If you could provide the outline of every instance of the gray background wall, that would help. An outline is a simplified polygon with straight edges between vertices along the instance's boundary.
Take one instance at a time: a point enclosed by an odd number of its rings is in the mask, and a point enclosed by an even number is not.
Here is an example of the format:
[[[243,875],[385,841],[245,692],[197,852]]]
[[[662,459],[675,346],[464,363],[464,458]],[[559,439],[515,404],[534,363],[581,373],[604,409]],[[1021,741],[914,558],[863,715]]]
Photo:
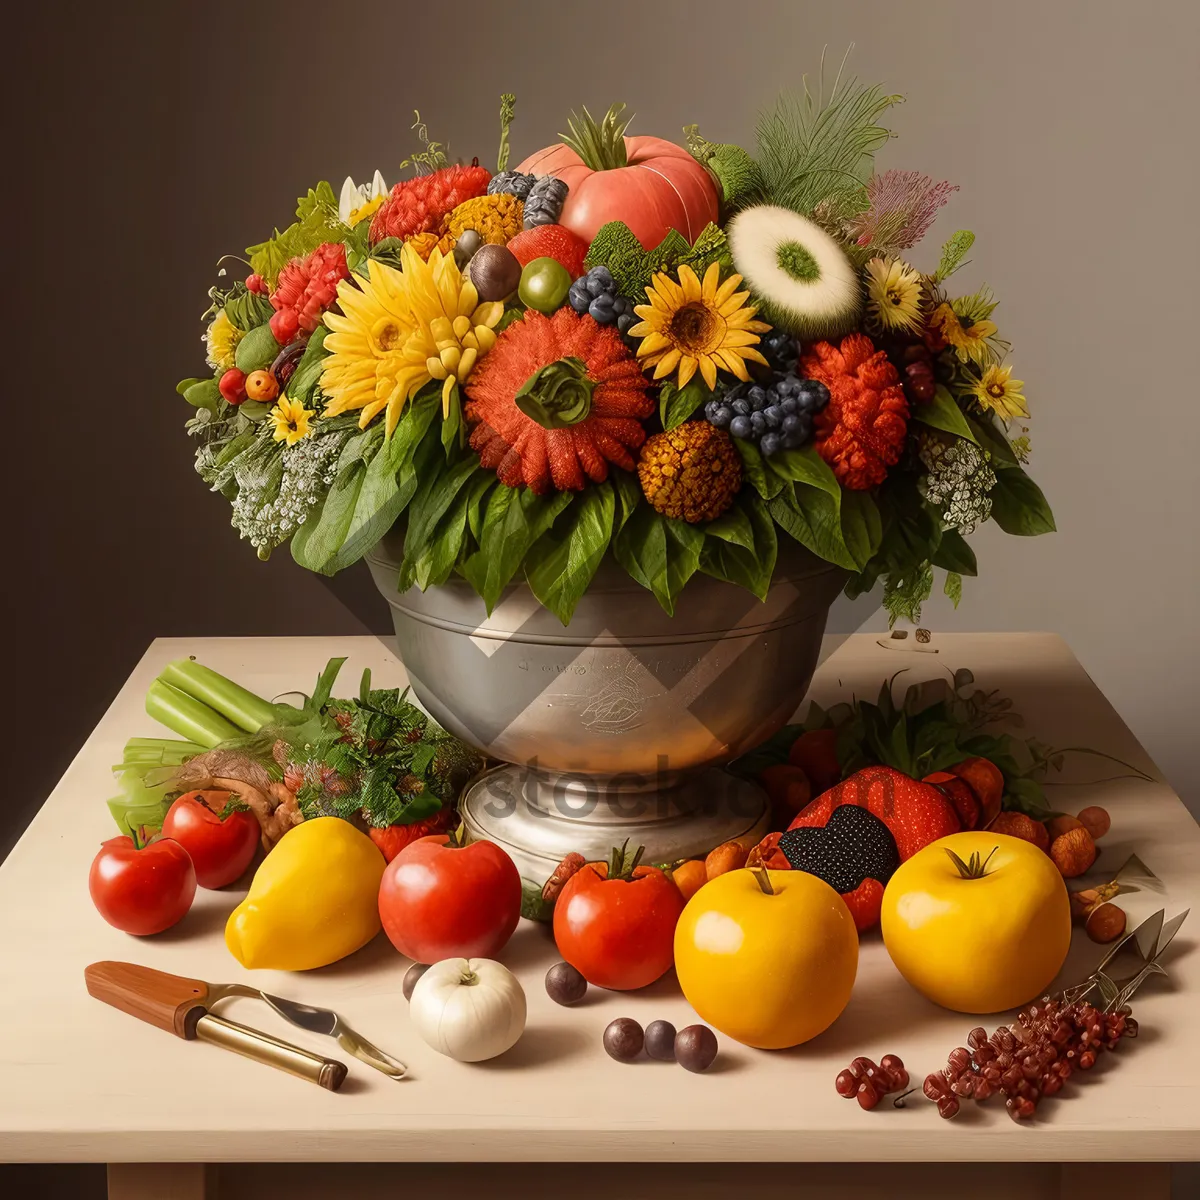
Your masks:
[[[625,100],[637,115],[634,129],[672,136],[693,121],[712,139],[749,139],[759,105],[853,40],[852,69],[907,95],[880,165],[916,168],[961,184],[934,234],[967,225],[979,235],[966,281],[991,283],[1003,302],[997,315],[1034,409],[1034,469],[1057,511],[1059,535],[1025,542],[988,530],[976,542],[984,573],[955,613],[936,601],[927,616],[937,629],[1049,629],[1061,632],[1182,794],[1200,811],[1200,772],[1194,752],[1193,675],[1200,662],[1197,619],[1200,406],[1196,211],[1197,5],[1182,2],[789,2],[423,3],[211,0],[199,5],[39,3],[11,32],[4,73],[10,211],[5,240],[4,456],[9,742],[21,765],[0,808],[0,854],[19,833],[149,640],[159,634],[361,632],[364,626],[329,588],[280,557],[263,566],[231,534],[225,502],[205,493],[192,473],[174,381],[201,368],[199,316],[218,252],[238,249],[287,219],[292,198],[318,178],[397,173],[415,106],[457,154],[493,156],[499,92],[518,93],[517,158],[553,139],[570,106]],[[359,576],[338,585],[380,619]]]

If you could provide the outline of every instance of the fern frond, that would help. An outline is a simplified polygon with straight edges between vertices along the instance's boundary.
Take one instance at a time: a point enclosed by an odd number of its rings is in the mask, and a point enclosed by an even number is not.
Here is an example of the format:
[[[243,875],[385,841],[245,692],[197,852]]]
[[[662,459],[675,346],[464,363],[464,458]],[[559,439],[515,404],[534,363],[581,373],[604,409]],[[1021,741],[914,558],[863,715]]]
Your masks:
[[[826,100],[824,89],[824,61],[814,94],[805,76],[802,93],[783,91],[773,107],[762,112],[757,123],[758,162],[765,178],[769,201],[809,216],[821,201],[861,189],[870,176],[875,152],[893,135],[877,121],[885,111],[904,97],[885,93],[879,85],[863,86],[853,79],[842,81],[845,57]]]

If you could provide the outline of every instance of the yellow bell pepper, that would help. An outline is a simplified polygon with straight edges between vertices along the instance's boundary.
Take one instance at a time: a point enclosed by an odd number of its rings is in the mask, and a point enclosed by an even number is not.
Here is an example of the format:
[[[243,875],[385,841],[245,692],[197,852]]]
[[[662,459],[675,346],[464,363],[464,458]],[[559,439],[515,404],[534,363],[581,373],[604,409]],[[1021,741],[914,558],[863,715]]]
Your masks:
[[[224,935],[230,951],[244,967],[289,970],[307,970],[327,965],[357,951],[379,932],[378,892],[386,861],[372,841],[348,822],[334,816],[310,819],[288,831],[259,867],[245,900],[230,914]]]

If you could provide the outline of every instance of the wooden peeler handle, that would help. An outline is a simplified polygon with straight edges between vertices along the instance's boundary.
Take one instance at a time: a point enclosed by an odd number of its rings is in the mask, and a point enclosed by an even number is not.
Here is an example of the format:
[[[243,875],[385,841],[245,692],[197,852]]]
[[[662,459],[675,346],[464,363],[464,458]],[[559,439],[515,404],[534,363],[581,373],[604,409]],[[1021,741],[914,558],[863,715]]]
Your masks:
[[[174,975],[136,964],[113,961],[104,961],[89,965],[84,971],[87,988],[90,995],[126,1013],[184,1039],[191,1040],[196,1037],[196,1024],[207,1011],[209,988],[205,981]]]

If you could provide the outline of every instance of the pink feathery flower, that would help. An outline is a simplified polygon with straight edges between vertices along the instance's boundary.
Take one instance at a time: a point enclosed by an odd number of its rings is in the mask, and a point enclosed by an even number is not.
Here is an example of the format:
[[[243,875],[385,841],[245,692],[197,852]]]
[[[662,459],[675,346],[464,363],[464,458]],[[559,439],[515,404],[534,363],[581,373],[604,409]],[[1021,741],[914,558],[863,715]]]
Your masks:
[[[929,229],[938,211],[958,187],[946,181],[936,182],[931,176],[915,171],[893,170],[872,177],[866,185],[869,208],[848,222],[847,231],[859,246],[905,249],[915,245]]]

